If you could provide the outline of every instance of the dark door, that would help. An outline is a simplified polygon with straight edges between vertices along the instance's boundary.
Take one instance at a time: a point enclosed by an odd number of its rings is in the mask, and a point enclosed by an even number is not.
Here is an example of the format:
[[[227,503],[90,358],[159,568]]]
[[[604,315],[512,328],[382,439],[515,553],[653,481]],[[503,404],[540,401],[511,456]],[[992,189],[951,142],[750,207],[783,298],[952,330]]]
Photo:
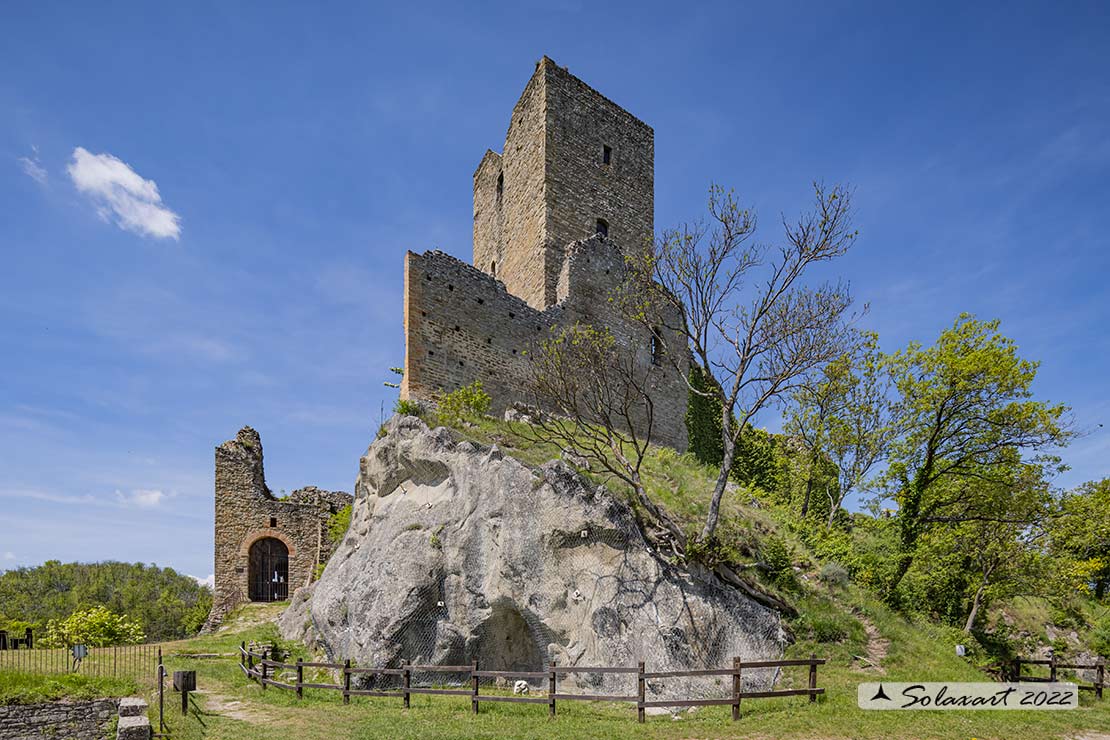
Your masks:
[[[249,600],[268,602],[286,600],[288,596],[288,549],[284,543],[274,538],[262,538],[252,544],[249,553]]]

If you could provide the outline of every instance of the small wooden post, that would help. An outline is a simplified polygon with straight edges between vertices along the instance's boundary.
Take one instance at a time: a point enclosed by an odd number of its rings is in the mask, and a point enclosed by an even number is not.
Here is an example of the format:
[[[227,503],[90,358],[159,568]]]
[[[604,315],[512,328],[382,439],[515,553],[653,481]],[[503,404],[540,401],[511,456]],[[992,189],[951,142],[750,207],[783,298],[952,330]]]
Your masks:
[[[646,695],[644,673],[645,673],[645,661],[638,661],[638,700],[637,705],[638,723],[645,723],[645,709],[644,705]]]
[[[549,666],[549,716],[553,719],[556,715],[556,702],[555,698],[557,681],[556,666],[556,662],[552,660]]]
[[[240,658],[240,664],[245,667],[246,663],[246,654],[245,641],[241,641]]]
[[[34,641],[32,628],[28,627],[25,631],[26,645],[27,649],[33,649]]]
[[[303,699],[303,660],[298,657],[296,664],[296,671],[297,675],[296,684],[296,695],[298,700]]]
[[[1056,682],[1057,678],[1057,659],[1055,653],[1050,657],[1050,682]]]
[[[268,672],[267,659],[269,652],[263,649],[261,663],[261,677],[260,681],[262,690],[266,690],[266,683]]]
[[[351,674],[350,670],[351,666],[351,662],[349,658],[345,662],[343,672],[343,704],[350,704],[350,696]]]
[[[477,714],[479,710],[479,702],[478,698],[479,690],[479,678],[476,674],[478,670],[478,663],[476,660],[472,662],[471,674],[472,684],[472,713]]]
[[[0,650],[8,650],[8,634],[6,630],[0,630]]]
[[[1096,662],[1096,676],[1095,693],[1097,699],[1102,699],[1105,680],[1105,671],[1106,659],[1100,656]]]
[[[411,675],[410,662],[406,660],[403,664],[403,672],[402,676],[403,680],[403,705],[405,709],[410,708],[410,699]]]
[[[735,721],[739,720],[740,716],[741,688],[742,683],[741,678],[741,658],[737,656],[733,658],[733,670],[732,683],[733,691],[732,720]]]
[[[1020,682],[1021,672],[1021,660],[1020,656],[1016,656],[1013,661],[1011,670],[1012,672],[1010,680],[1013,682]]]
[[[817,696],[816,692],[817,686],[817,656],[811,653],[811,661],[809,668],[809,687],[810,691],[809,696],[809,702],[813,703],[817,701]]]

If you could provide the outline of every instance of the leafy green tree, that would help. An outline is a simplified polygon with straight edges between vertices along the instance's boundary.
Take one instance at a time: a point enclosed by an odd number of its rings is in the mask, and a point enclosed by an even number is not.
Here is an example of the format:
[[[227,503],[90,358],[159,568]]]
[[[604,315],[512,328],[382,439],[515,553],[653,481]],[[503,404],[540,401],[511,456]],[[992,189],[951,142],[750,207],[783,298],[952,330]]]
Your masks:
[[[1096,599],[1101,600],[1110,593],[1110,478],[1095,482],[1088,482],[1064,496],[1060,503],[1060,515],[1053,523],[1051,531],[1051,549],[1054,555],[1070,562],[1074,578],[1090,589]]]
[[[142,643],[145,638],[141,625],[138,621],[125,616],[116,614],[102,606],[97,606],[75,612],[63,620],[50,620],[44,643],[49,647],[65,647],[80,644],[84,644],[91,647],[100,647]]]
[[[50,620],[62,620],[74,612],[94,606],[103,606],[116,614],[126,614],[140,623],[148,637],[154,640],[180,639],[194,633],[199,628],[197,614],[207,615],[212,603],[212,592],[192,578],[170,569],[138,563],[105,562],[99,563],[62,563],[58,561],[48,561],[40,566],[13,569],[0,574],[0,604],[7,619],[29,622],[40,635]]]
[[[485,414],[489,409],[491,404],[491,398],[483,389],[481,381],[477,380],[472,383],[447,393],[441,394],[437,399],[437,415],[440,422],[448,426],[456,426],[461,424],[475,421]]]
[[[1011,450],[1009,467],[992,470],[988,478],[945,481],[946,485],[958,486],[964,496],[974,496],[978,517],[931,529],[920,541],[917,563],[909,575],[910,591],[916,586],[917,606],[962,626],[965,632],[970,633],[987,606],[994,601],[1019,596],[1054,596],[1043,545],[1056,506],[1043,465],[1021,463],[1015,452]]]
[[[805,452],[805,491],[800,514],[803,519],[808,513],[815,483],[823,460],[828,459],[837,469],[837,485],[824,487],[829,506],[826,527],[830,527],[845,498],[860,487],[875,466],[883,459],[894,436],[890,397],[890,378],[885,358],[879,349],[877,334],[862,333],[852,352],[843,355],[821,369],[815,382],[800,386],[792,397],[793,403],[785,431],[800,440]]]
[[[899,553],[884,595],[892,602],[897,600],[896,589],[913,562],[919,539],[934,527],[975,521],[1007,523],[1006,516],[982,498],[983,482],[1004,484],[1014,464],[1014,456],[1067,444],[1070,438],[1063,405],[1034,400],[1031,388],[1039,364],[1019,357],[1015,343],[998,332],[999,321],[981,321],[965,313],[928,348],[915,343],[891,357],[890,365],[898,396],[894,408],[895,424],[901,435],[892,443],[886,480],[898,505]]]

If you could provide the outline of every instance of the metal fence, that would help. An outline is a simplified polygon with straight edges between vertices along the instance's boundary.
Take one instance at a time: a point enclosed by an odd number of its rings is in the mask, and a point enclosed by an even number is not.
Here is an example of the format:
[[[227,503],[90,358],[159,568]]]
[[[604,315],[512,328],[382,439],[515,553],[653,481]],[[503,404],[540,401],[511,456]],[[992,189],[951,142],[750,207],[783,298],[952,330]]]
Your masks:
[[[405,663],[398,667],[354,667],[350,662],[338,663],[297,661],[292,663],[271,660],[269,650],[248,649],[244,642],[240,647],[240,667],[245,676],[258,682],[263,690],[268,686],[294,691],[298,699],[303,699],[305,689],[331,690],[341,693],[343,703],[348,704],[352,696],[392,697],[400,699],[408,709],[412,694],[469,697],[473,713],[478,713],[481,702],[503,702],[547,705],[550,716],[555,717],[557,701],[587,701],[624,702],[636,705],[638,722],[645,722],[645,709],[658,707],[732,706],[732,720],[739,719],[742,699],[796,696],[808,696],[811,703],[826,690],[817,686],[817,668],[826,660],[817,658],[743,662],[738,656],[729,668],[647,672],[644,661],[635,666],[608,666],[592,667],[548,665],[545,671],[506,671],[480,670],[477,662],[466,665],[426,665]],[[731,677],[731,690],[727,697],[647,700],[646,689],[648,681],[693,677]],[[559,692],[559,679],[571,674],[628,674],[636,679],[636,694],[606,695]],[[742,691],[743,670],[778,669],[803,666],[808,669],[808,688],[761,691]],[[481,693],[480,683],[485,679],[532,681],[547,682],[547,693],[540,696]],[[396,688],[370,689],[352,688],[352,680],[358,677],[391,678],[397,682]],[[438,686],[415,686],[412,679],[414,674],[432,674],[451,678]],[[331,671],[335,684],[304,679],[306,668],[310,671]],[[288,673],[286,680],[276,680],[276,670]],[[444,688],[452,683],[461,688]]]
[[[77,659],[72,647],[60,648],[42,648],[20,649],[0,651],[0,670],[43,675],[73,673],[91,676],[129,678],[145,684],[151,682],[157,666],[159,645],[155,644],[139,644],[108,647],[88,647],[84,657]]]

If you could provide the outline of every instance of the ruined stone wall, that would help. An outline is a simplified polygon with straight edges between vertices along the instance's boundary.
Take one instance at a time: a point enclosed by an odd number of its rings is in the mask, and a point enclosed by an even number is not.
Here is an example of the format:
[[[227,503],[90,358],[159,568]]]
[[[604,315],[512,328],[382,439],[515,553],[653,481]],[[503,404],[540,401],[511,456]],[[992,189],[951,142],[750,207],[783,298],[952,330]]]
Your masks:
[[[258,432],[245,426],[234,440],[227,441],[215,449],[215,584],[214,603],[208,626],[213,627],[234,607],[249,598],[249,550],[254,541],[270,536],[283,542],[288,549],[288,586],[290,595],[297,588],[310,582],[316,565],[325,561],[331,550],[326,529],[330,515],[352,501],[350,494],[324,491],[311,487],[297,490],[286,499],[276,499],[265,484],[262,444]]]
[[[655,409],[654,440],[683,451],[688,443],[684,422],[687,394],[684,380],[671,370],[669,363],[652,364],[650,335],[644,328],[626,323],[609,300],[613,287],[623,279],[624,259],[613,241],[595,237],[570,244],[565,267],[556,281],[556,293],[562,300],[544,311],[537,311],[507,291],[505,285],[478,269],[444,253],[436,251],[406,254],[405,289],[407,347],[401,394],[402,398],[430,400],[440,391],[451,391],[480,379],[491,400],[491,414],[500,415],[513,403],[531,404],[528,357],[538,343],[552,335],[552,331],[578,321],[609,327],[618,341],[634,348],[643,367],[651,369]]]
[[[504,246],[502,239],[502,211],[503,187],[502,156],[492,151],[487,151],[474,175],[474,196],[473,263],[481,269],[496,277],[502,265]]]
[[[23,705],[0,705],[0,740],[55,740],[62,738],[69,740],[100,740],[106,736],[107,728],[118,711],[119,699],[106,698],[86,701],[62,701]]]

